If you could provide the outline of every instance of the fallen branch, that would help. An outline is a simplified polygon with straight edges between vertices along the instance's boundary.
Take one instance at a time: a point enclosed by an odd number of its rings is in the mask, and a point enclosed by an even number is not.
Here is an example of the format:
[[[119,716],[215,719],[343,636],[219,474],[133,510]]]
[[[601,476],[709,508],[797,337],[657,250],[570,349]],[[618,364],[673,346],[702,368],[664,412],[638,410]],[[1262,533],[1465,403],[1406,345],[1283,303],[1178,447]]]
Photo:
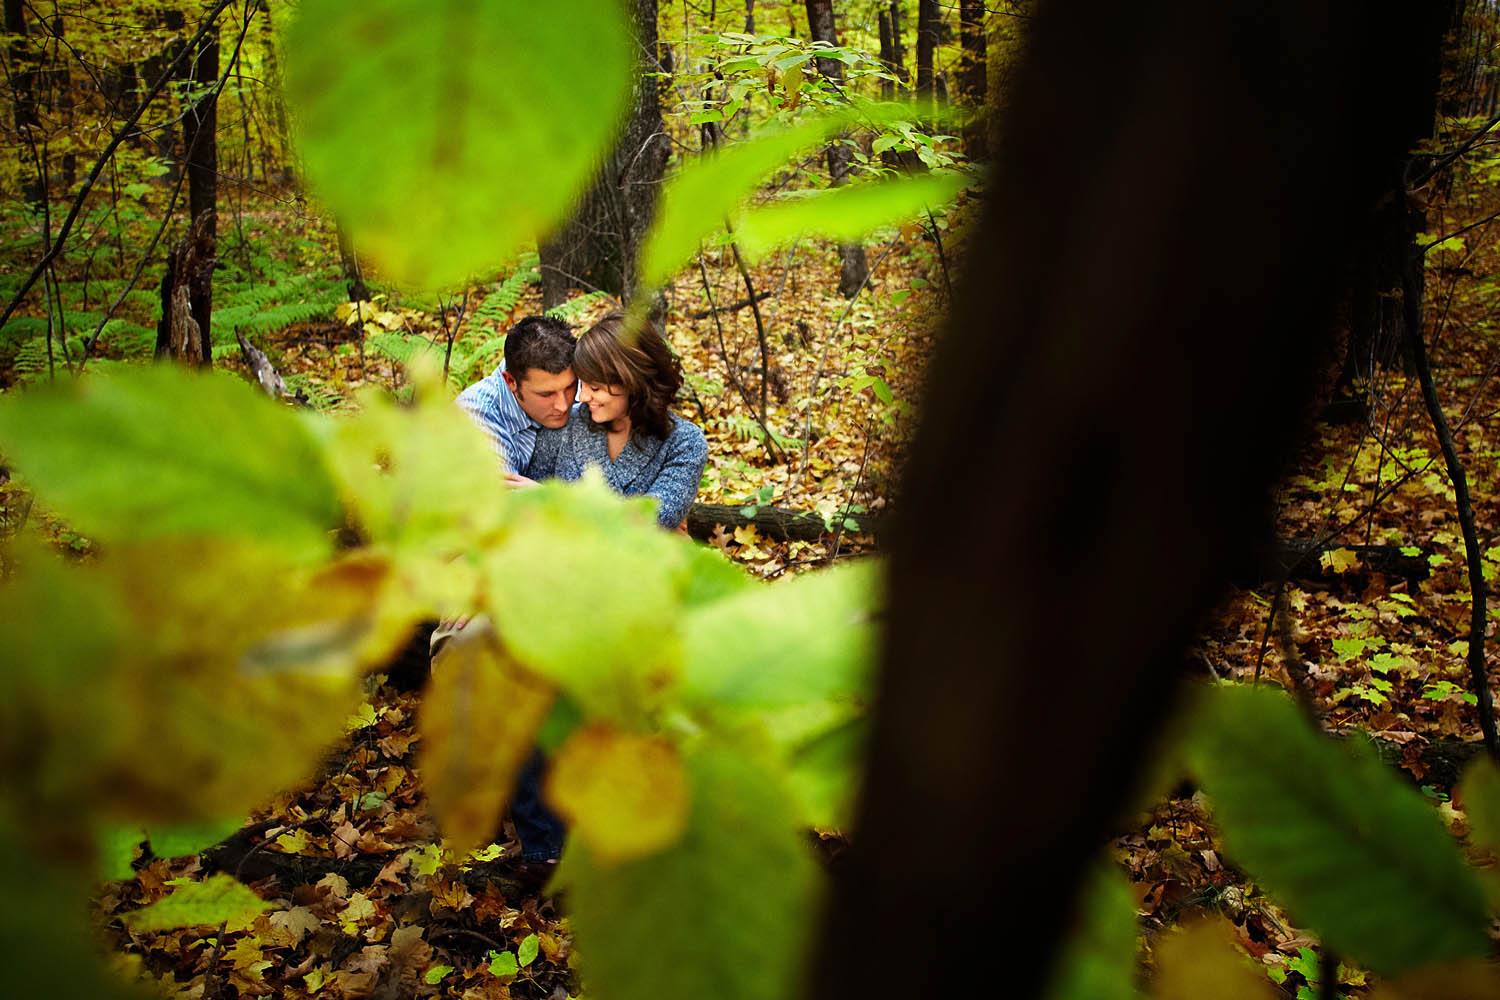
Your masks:
[[[273,398],[281,398],[290,394],[285,383],[265,354],[251,343],[236,329],[235,333],[244,359],[265,392]]]
[[[718,314],[736,312],[751,305],[753,301],[749,298],[745,298],[734,303],[720,307],[716,310],[712,309],[693,312],[688,314],[688,318],[695,320],[707,319]],[[773,293],[767,289],[756,293],[755,298],[757,302],[771,297]]]

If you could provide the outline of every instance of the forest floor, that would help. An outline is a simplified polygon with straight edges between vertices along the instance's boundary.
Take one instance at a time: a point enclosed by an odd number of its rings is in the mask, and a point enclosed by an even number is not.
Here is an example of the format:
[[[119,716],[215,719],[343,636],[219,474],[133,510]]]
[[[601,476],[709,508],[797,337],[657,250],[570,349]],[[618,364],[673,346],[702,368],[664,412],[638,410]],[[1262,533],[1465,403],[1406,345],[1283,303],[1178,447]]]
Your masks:
[[[121,960],[178,996],[564,998],[578,990],[565,903],[523,887],[507,874],[518,845],[512,836],[467,860],[443,856],[413,765],[419,697],[374,675],[366,708],[348,721],[349,742],[316,779],[263,805],[224,850],[203,856],[140,859],[135,877],[102,887],[96,921]],[[1407,771],[1459,837],[1465,829],[1461,802],[1423,767],[1422,749],[1437,741],[1478,739],[1477,715],[1465,672],[1470,597],[1452,487],[1416,383],[1396,364],[1362,386],[1365,418],[1352,422],[1315,421],[1276,498],[1276,535],[1327,543],[1290,581],[1246,579],[1224,598],[1189,659],[1199,680],[1257,678],[1301,692],[1329,728],[1361,728],[1403,748]],[[752,269],[769,356],[765,428],[758,419],[762,337],[732,259],[711,252],[697,281],[684,278],[668,292],[667,335],[683,360],[688,385],[678,409],[705,429],[712,455],[700,501],[817,511],[835,527],[844,513],[874,513],[899,502],[896,482],[954,263],[955,239],[912,227],[871,248],[872,281],[851,304],[834,293],[838,260],[828,246],[804,244]],[[403,390],[403,363],[422,351],[448,360],[454,389],[487,373],[499,359],[499,336],[517,318],[540,309],[540,293],[524,260],[463,296],[438,301],[384,291],[355,315],[342,303],[334,236],[313,216],[281,207],[235,220],[224,312],[243,301],[251,337],[309,404],[334,411],[356,406],[365,388]],[[1288,995],[1307,996],[1317,976],[1317,944],[1224,857],[1202,798],[1182,789],[1135,819],[1110,848],[1136,888],[1148,963],[1154,934],[1197,913],[1221,917]],[[1429,261],[1427,314],[1437,386],[1465,464],[1481,534],[1486,579],[1500,574],[1500,406],[1493,377],[1500,363],[1490,305],[1500,264],[1491,251],[1436,250]],[[174,879],[198,877],[215,866],[239,875],[279,908],[236,926],[152,932],[126,930],[117,916],[168,894]],[[758,575],[773,578],[879,548],[877,537],[834,530],[815,541],[778,542],[743,527],[717,533],[711,543]],[[45,378],[35,344],[0,372],[5,386]],[[612,305],[600,296],[579,296],[562,313],[580,329]],[[91,543],[36,511],[58,545],[86,560]],[[26,498],[14,484],[0,485],[0,521],[11,526]],[[1439,233],[1481,213],[1478,205],[1457,203],[1430,224]],[[1397,574],[1353,546],[1390,545],[1406,559]],[[104,342],[104,364],[140,356],[142,339]],[[152,324],[150,296],[133,293],[126,307],[138,329]],[[1364,995],[1365,972],[1344,966],[1340,993]],[[215,363],[244,370],[232,337]],[[315,275],[321,306],[292,308],[308,294]]]

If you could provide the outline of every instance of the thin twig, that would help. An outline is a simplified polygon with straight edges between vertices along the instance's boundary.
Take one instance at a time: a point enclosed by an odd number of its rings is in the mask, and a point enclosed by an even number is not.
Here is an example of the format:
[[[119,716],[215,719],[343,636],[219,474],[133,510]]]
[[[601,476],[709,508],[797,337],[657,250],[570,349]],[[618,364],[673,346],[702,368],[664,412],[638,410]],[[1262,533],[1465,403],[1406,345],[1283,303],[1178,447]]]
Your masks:
[[[926,210],[938,255],[948,298],[952,302],[953,292],[946,255],[936,221],[931,209],[927,208]]]
[[[1440,444],[1451,483],[1454,488],[1458,516],[1464,541],[1471,596],[1470,630],[1467,663],[1485,745],[1492,759],[1500,763],[1500,747],[1484,652],[1487,612],[1486,588],[1476,525],[1465,472],[1437,394],[1420,324],[1420,299],[1414,294],[1413,281],[1403,280],[1403,309],[1407,319],[1405,342],[1409,358],[1420,382],[1423,398]],[[1418,254],[1407,263],[1407,271],[1422,265]]]
[[[826,339],[807,397],[803,435],[803,451],[801,464],[797,473],[784,495],[790,498],[799,484],[808,466],[811,436],[812,406],[827,358],[830,345],[852,310],[860,295],[868,285],[885,258],[894,250],[900,238],[898,233],[868,270],[864,280],[853,296],[849,299],[844,311]]]

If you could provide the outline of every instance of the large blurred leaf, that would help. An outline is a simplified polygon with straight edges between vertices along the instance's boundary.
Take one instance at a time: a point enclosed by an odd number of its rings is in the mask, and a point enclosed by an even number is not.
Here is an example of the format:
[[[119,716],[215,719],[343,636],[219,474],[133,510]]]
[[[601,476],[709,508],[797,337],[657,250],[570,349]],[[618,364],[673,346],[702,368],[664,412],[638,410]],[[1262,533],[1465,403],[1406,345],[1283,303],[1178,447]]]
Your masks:
[[[1486,756],[1481,756],[1468,767],[1460,784],[1459,795],[1470,826],[1470,841],[1472,846],[1496,858],[1500,858],[1500,768]],[[1500,912],[1500,869],[1489,864],[1478,873],[1488,894],[1492,912]]]
[[[1433,810],[1409,786],[1367,753],[1358,755],[1315,732],[1291,702],[1280,693],[1264,689],[1219,687],[1208,691],[1196,707],[1188,754],[1191,768],[1211,798],[1229,853],[1333,948],[1386,976],[1424,963],[1484,954],[1486,944],[1484,902],[1478,884]]]
[[[619,0],[560,0],[548,4],[520,0],[433,0],[425,5],[396,0],[303,0],[286,39],[287,93],[298,124],[301,151],[314,186],[353,230],[362,250],[371,253],[397,278],[430,287],[455,283],[512,253],[560,220],[589,179],[619,125],[632,85],[635,41]]]
[[[875,618],[880,605],[880,565],[874,561],[861,561],[773,584],[753,587],[693,610],[683,621],[684,693],[720,708],[768,708],[833,698],[864,698],[869,694],[877,638]]]
[[[678,749],[661,736],[621,732],[604,725],[592,725],[575,732],[552,761],[545,790],[549,803],[568,824],[571,834],[584,842],[592,859],[605,866],[644,857],[671,845],[681,836],[688,820],[691,798]]]
[[[320,752],[342,735],[342,719],[359,701],[358,670],[385,657],[406,633],[402,621],[377,614],[388,569],[381,561],[352,556],[321,568],[292,562],[279,550],[236,539],[161,539],[148,546],[110,547],[93,566],[65,569],[43,561],[0,589],[0,609],[32,612],[9,628],[20,654],[11,666],[0,755],[36,812],[35,822],[68,822],[71,816],[154,825],[217,817],[241,811],[310,773]],[[74,619],[77,608],[98,616]]]
[[[814,918],[814,869],[782,787],[743,753],[718,748],[701,750],[687,757],[693,800],[687,833],[667,851],[610,867],[599,866],[581,841],[571,841],[557,882],[569,889],[569,908],[581,942],[579,956],[591,994],[606,1000],[659,1000],[670,997],[711,997],[717,1000],[780,1000],[795,995],[808,940],[807,929]]]
[[[906,177],[891,181],[847,186],[744,210],[733,225],[740,247],[750,258],[758,258],[779,244],[801,235],[814,235],[845,241],[857,241],[875,229],[902,222],[944,205],[974,180],[965,174],[948,173]]]
[[[504,645],[524,666],[558,683],[590,715],[606,715],[630,723],[676,675],[680,656],[677,622],[687,541],[659,528],[644,504],[622,502],[595,473],[574,484],[548,483],[516,496],[505,541],[487,555],[485,564],[490,606]]]
[[[692,257],[703,239],[721,230],[736,208],[770,172],[785,164],[795,153],[852,124],[906,120],[912,115],[909,104],[863,104],[824,117],[812,119],[787,129],[770,130],[714,153],[705,154],[682,168],[664,187],[657,219],[641,253],[641,281],[649,288],[661,284]]]
[[[159,828],[149,831],[140,826],[118,827],[105,830],[98,838],[100,876],[107,879],[123,879],[131,876],[135,848],[143,842],[149,842],[149,850],[158,857],[171,858],[195,855],[219,843],[239,830],[247,821],[243,815],[190,824]]]
[[[1070,934],[1055,963],[1053,977],[1046,995],[1047,1000],[1127,1000],[1137,995],[1134,985],[1136,969],[1136,910],[1124,874],[1116,865],[1100,861],[1092,867],[1084,880]]]
[[[127,926],[138,931],[149,931],[201,925],[212,925],[272,909],[273,905],[262,900],[250,889],[229,875],[218,873],[210,876],[202,882],[192,882],[179,886],[168,896],[122,917]]]
[[[1233,929],[1221,919],[1201,921],[1186,928],[1174,930],[1161,937],[1156,945],[1157,975],[1151,994],[1154,1000],[1201,1000],[1207,996],[1218,1000],[1277,1000],[1282,996],[1269,981],[1236,946]],[[1103,994],[1075,994],[1080,997]]]
[[[486,617],[472,620],[461,633],[446,639],[433,660],[432,675],[419,716],[422,782],[451,849],[461,855],[487,843],[497,830],[516,778],[555,699],[554,689],[519,669],[504,652]]]
[[[58,845],[38,842],[29,817],[19,823],[10,816],[7,803],[0,801],[0,883],[4,894],[0,904],[0,960],[5,970],[5,992],[12,997],[45,997],[60,1000],[108,1000],[145,997],[144,991],[135,990],[104,972],[87,914],[90,885],[85,867],[64,869],[45,860]]]
[[[200,374],[169,365],[146,366],[106,378],[88,377],[63,385],[10,394],[0,402],[0,450],[35,488],[41,501],[67,518],[80,532],[118,541],[185,533],[234,534],[280,543],[291,553],[325,552],[342,516],[333,484],[313,444],[292,411],[273,402],[243,380],[227,374]]]

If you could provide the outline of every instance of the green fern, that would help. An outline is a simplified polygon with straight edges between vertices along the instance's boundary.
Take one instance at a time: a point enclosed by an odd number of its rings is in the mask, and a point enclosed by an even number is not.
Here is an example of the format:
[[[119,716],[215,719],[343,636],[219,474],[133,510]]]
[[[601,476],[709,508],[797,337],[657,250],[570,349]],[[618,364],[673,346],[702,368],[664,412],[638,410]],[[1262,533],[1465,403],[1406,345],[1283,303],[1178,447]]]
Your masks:
[[[431,349],[431,345],[424,339],[419,337],[411,338],[392,332],[379,332],[366,337],[365,345],[367,354],[373,352],[403,366],[410,364],[411,360],[423,351]]]
[[[538,256],[533,252],[522,257],[515,272],[494,286],[473,314],[475,320],[498,324],[506,321],[510,313],[519,303],[527,287],[541,281],[538,269]]]
[[[48,377],[49,369],[47,340],[44,336],[33,338],[21,344],[12,363],[11,367],[19,383],[24,385]],[[53,354],[55,371],[65,371],[60,358],[54,348]]]
[[[600,302],[611,298],[608,293],[595,291],[573,298],[547,311],[545,315],[575,326],[590,310]]]

